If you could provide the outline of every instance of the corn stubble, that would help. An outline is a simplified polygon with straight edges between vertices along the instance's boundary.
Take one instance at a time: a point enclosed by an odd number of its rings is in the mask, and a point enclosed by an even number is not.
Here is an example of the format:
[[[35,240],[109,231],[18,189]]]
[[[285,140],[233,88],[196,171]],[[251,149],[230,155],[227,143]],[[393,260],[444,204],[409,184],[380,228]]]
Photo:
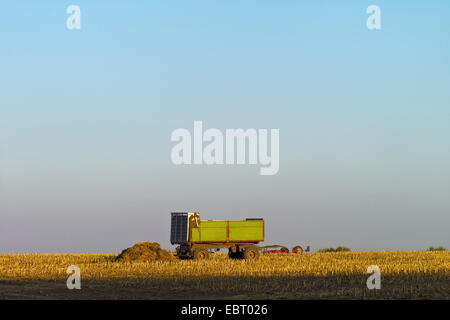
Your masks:
[[[263,255],[256,261],[234,260],[221,253],[213,254],[211,259],[206,261],[178,260],[143,262],[117,262],[115,254],[0,254],[0,280],[13,281],[51,280],[64,283],[68,276],[66,270],[69,265],[78,265],[81,269],[82,282],[101,282],[113,288],[159,288],[167,292],[181,292],[187,298],[200,294],[210,294],[215,297],[266,298],[294,299],[299,298],[378,299],[449,299],[450,269],[450,252],[405,251],[389,252],[353,252]],[[366,272],[369,265],[379,265],[381,272],[381,290],[368,290],[366,284],[367,278],[371,275]]]

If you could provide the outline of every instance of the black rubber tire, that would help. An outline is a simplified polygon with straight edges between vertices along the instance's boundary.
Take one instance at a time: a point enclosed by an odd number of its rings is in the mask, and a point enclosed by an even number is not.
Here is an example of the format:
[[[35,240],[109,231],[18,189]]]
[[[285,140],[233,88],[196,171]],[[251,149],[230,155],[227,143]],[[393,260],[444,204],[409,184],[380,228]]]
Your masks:
[[[250,246],[252,247],[247,247],[244,249],[244,253],[243,256],[245,260],[255,260],[259,258],[260,253],[259,248],[258,248],[254,246]]]
[[[201,248],[195,248],[193,252],[193,258],[196,260],[205,260],[209,259],[209,253],[207,249]]]

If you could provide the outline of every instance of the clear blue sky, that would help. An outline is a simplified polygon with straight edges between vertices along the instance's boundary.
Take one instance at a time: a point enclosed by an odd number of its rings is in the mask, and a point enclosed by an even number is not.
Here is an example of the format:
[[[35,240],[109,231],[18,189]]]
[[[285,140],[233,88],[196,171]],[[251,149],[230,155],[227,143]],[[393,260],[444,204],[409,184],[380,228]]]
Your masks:
[[[138,241],[156,241],[169,248],[169,211],[199,211],[204,219],[238,219],[248,217],[266,218],[266,244],[309,245],[314,248],[345,245],[357,250],[423,249],[431,245],[450,245],[450,1],[436,1],[41,1],[1,1],[0,5],[0,252],[116,252]],[[171,132],[178,127],[192,130],[193,120],[202,120],[205,128],[280,128],[280,172],[274,176],[259,176],[259,166],[175,166],[170,162]],[[366,28],[366,8],[373,3],[381,7],[381,30],[371,31]],[[66,29],[66,9],[71,3],[81,6],[81,30]]]

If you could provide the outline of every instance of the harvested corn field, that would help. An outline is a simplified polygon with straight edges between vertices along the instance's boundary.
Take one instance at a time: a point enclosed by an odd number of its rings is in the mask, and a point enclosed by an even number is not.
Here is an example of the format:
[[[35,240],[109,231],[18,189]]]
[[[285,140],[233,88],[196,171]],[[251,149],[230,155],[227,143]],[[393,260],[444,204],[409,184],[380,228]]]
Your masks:
[[[166,260],[141,260],[117,259],[117,254],[0,254],[0,299],[75,299],[185,299],[230,298],[251,299],[255,298],[300,299],[449,299],[450,269],[450,251],[433,252],[417,251],[399,251],[397,252],[348,252],[264,255],[255,261],[229,259],[226,254],[216,253],[211,255],[211,259],[202,261],[170,259]],[[68,290],[66,286],[67,268],[71,265],[78,265],[81,271],[81,290]],[[371,265],[379,266],[381,273],[381,290],[368,290],[366,284],[368,276],[366,268]]]

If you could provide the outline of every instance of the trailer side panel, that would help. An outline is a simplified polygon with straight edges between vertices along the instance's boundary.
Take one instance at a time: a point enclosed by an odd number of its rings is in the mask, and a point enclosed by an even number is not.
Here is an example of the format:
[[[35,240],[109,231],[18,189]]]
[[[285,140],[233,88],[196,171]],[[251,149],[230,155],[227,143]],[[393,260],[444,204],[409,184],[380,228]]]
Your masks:
[[[192,226],[190,241],[193,243],[206,243],[251,242],[257,243],[258,242],[264,241],[264,222],[262,219],[254,220],[234,220],[224,221],[202,220],[196,225]]]

